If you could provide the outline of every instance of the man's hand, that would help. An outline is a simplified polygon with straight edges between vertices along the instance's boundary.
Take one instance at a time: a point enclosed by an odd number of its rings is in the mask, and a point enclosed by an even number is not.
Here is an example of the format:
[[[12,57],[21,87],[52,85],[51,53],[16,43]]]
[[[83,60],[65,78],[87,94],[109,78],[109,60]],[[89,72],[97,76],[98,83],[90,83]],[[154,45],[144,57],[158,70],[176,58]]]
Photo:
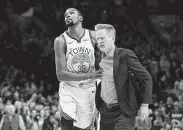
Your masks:
[[[149,115],[149,110],[148,106],[144,105],[141,105],[140,109],[139,110],[139,115],[141,120],[145,120]]]
[[[101,79],[103,75],[104,70],[101,68],[100,69],[94,72],[89,74],[90,79]]]
[[[173,126],[174,125],[176,127],[178,127],[182,129],[183,127],[183,123],[181,121],[174,119],[173,118],[171,122]]]
[[[36,100],[37,98],[37,94],[35,92],[31,97],[32,100]]]

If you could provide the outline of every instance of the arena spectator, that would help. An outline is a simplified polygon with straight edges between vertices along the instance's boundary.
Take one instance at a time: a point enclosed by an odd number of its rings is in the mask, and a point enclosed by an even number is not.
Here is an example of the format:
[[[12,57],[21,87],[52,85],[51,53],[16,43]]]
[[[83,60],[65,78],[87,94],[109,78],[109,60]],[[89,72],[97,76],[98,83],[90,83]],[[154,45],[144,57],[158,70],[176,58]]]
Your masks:
[[[21,116],[17,114],[15,114],[15,108],[14,106],[10,104],[11,105],[6,105],[5,108],[5,110],[7,114],[4,115],[1,120],[0,127],[1,130],[17,130],[21,129],[22,130],[26,130],[26,128],[23,120]]]

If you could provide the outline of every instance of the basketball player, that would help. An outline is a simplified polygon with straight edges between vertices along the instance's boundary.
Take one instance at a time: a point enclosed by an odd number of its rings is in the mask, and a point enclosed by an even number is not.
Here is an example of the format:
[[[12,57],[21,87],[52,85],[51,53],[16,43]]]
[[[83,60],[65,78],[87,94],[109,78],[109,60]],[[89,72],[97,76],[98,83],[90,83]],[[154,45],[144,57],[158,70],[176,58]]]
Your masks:
[[[77,9],[73,8],[68,8],[65,13],[65,23],[68,28],[64,33],[55,39],[54,46],[55,54],[56,72],[58,79],[60,82],[59,94],[60,100],[59,99],[60,104],[61,116],[62,116],[61,121],[61,126],[62,130],[73,130],[73,128],[76,130],[88,130],[92,129],[93,124],[95,116],[95,99],[96,83],[96,79],[101,77],[103,70],[99,69],[96,72],[95,65],[98,66],[97,58],[100,51],[96,45],[94,32],[86,29],[82,27],[83,18],[81,14]]]

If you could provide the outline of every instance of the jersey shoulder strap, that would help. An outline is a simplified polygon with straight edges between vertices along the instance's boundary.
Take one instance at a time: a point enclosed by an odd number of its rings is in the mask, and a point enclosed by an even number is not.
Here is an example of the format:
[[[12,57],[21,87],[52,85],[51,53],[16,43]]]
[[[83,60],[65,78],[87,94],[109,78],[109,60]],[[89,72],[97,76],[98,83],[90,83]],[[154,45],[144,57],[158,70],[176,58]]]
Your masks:
[[[93,31],[88,29],[90,39],[93,46],[95,48],[96,41],[95,40],[91,33]]]

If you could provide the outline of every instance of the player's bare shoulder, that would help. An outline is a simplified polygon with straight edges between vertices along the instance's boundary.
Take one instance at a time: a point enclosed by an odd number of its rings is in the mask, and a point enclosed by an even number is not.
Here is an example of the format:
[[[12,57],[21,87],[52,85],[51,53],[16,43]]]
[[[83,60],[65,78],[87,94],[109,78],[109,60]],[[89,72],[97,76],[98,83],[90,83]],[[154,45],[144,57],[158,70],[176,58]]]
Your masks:
[[[66,46],[65,47],[66,43],[64,42],[66,42],[64,37],[61,35],[57,37],[54,41],[54,50],[56,51],[61,50],[65,50]]]
[[[62,45],[63,43],[64,45],[64,40],[63,36],[57,36],[59,37],[55,38],[54,43],[54,48]]]

